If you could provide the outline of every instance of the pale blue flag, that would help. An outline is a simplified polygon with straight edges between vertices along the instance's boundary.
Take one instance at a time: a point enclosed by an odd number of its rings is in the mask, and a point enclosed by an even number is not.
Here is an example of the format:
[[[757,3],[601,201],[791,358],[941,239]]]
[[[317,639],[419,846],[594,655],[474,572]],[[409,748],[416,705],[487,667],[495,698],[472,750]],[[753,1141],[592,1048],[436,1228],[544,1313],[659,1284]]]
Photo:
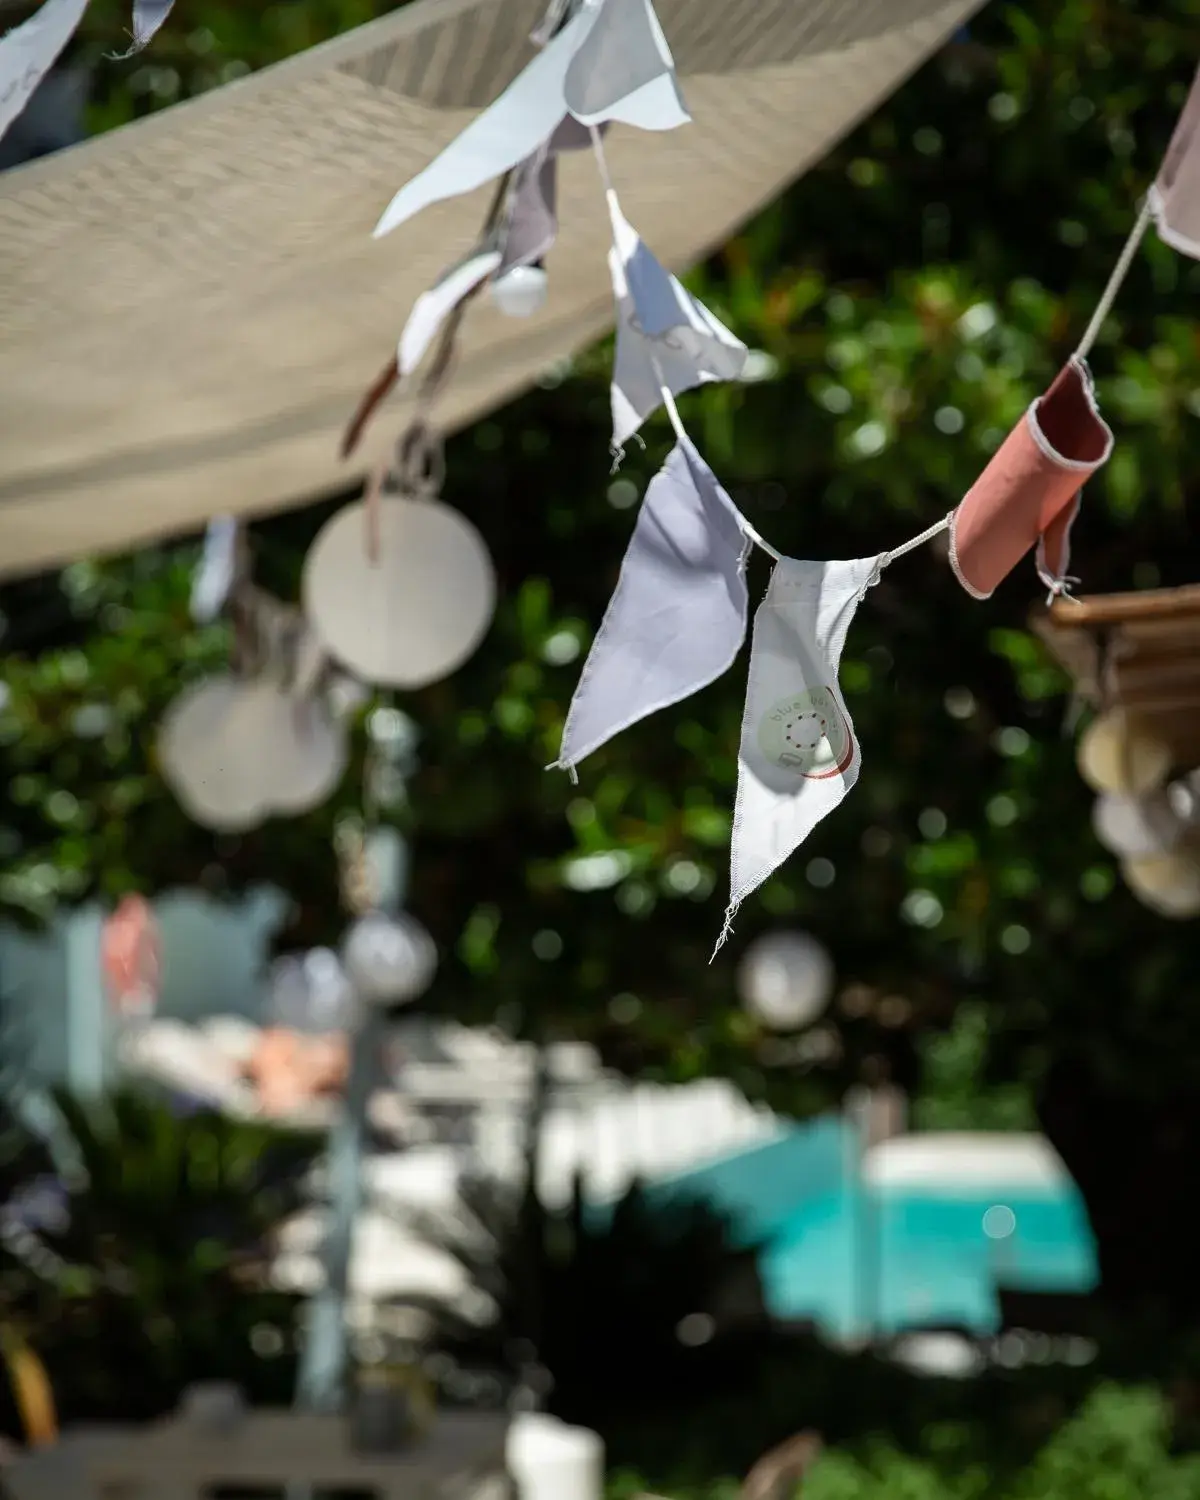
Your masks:
[[[615,120],[648,131],[667,131],[691,122],[679,89],[672,56],[651,0],[603,0],[594,23],[572,59],[565,78],[565,98],[568,111],[586,126]]]
[[[46,0],[40,9],[29,19],[0,36],[0,138],[22,112],[44,76],[54,64],[79,26],[89,0]]]
[[[682,437],[646,492],[615,590],[584,667],[566,721],[557,767],[572,771],[579,762],[624,729],[658,711],[688,698],[723,674],[732,664],[745,638],[748,607],[744,568],[748,544],[738,510],[689,440]]]

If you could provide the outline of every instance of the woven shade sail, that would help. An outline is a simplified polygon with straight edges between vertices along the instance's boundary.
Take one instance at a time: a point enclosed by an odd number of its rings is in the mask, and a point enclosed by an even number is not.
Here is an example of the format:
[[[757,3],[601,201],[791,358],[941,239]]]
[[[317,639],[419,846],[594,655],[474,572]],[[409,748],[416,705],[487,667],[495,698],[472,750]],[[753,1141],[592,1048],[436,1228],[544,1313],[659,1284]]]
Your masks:
[[[379,242],[370,233],[390,196],[495,97],[532,54],[528,36],[543,15],[546,0],[419,0],[395,13],[282,64],[66,152],[0,176],[0,575],[28,571],[84,554],[116,550],[194,528],[216,513],[257,514],[286,507],[359,477],[397,429],[397,398],[350,470],[337,460],[339,432],[394,342],[416,297],[476,239],[488,192],[436,206]],[[660,0],[658,7],[695,123],[660,136],[613,128],[608,155],[626,213],[662,261],[677,270],[697,260],[816,160],[974,12],[981,0]],[[505,319],[483,298],[467,318],[463,356],[436,416],[447,429],[463,424],[526,387],[544,368],[601,335],[612,322],[607,213],[593,163],[585,151],[561,162],[559,240],[549,260],[551,294],[544,312],[527,322]]]

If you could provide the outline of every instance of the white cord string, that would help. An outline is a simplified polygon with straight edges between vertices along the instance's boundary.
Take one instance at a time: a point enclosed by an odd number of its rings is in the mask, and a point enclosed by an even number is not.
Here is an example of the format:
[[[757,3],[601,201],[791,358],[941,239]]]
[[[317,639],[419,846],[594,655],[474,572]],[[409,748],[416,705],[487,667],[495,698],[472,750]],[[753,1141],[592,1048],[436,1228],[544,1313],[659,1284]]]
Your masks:
[[[743,534],[748,540],[776,562],[783,561],[783,555],[767,542],[747,520],[739,514],[739,520]]]
[[[1150,224],[1152,216],[1152,195],[1148,193],[1144,200],[1138,217],[1129,235],[1093,315],[1076,351],[1076,358],[1082,360],[1087,358],[1109,314],[1132,265],[1133,261]]]
[[[953,511],[939,521],[905,543],[885,553],[883,566],[887,566],[893,561],[909,552],[918,548],[936,537],[949,528]]]

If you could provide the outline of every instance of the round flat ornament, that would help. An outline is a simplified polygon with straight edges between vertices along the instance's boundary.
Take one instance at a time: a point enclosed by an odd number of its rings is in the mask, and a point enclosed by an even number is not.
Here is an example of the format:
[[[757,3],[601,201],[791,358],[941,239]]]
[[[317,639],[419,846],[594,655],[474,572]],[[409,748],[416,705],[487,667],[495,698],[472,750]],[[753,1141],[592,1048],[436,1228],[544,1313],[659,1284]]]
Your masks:
[[[1160,790],[1136,798],[1112,793],[1100,795],[1093,809],[1093,826],[1099,841],[1111,852],[1124,859],[1152,859],[1168,854],[1178,845],[1187,826],[1176,810],[1168,793]]]
[[[252,761],[247,762],[234,727],[245,711],[246,684],[231,674],[219,674],[189,687],[169,706],[160,728],[158,747],[163,777],[189,815],[202,826],[221,832],[243,832],[261,822],[267,811],[261,789],[262,776]]]
[[[1163,856],[1125,861],[1122,866],[1122,874],[1131,891],[1145,905],[1162,917],[1177,920],[1183,920],[1200,916],[1200,860],[1194,851],[1182,850]]]
[[[379,499],[375,518],[363,502],[354,502],[335,515],[316,538],[304,566],[303,601],[309,620],[331,654],[359,677],[384,686],[417,688],[449,675],[472,654],[488,628],[494,611],[496,588],[491,560],[479,532],[458,512],[440,501],[387,497]]]
[[[272,810],[284,813],[304,813],[320,805],[336,790],[345,771],[348,759],[348,747],[345,729],[318,700],[296,698],[287,704],[287,730],[279,741],[279,757],[275,769],[275,783],[269,798]]]
[[[1080,739],[1077,751],[1077,762],[1081,776],[1095,791],[1133,797],[1141,796],[1164,785],[1171,767],[1171,751],[1155,734],[1152,726],[1140,715],[1118,707],[1101,714],[1088,727]]]

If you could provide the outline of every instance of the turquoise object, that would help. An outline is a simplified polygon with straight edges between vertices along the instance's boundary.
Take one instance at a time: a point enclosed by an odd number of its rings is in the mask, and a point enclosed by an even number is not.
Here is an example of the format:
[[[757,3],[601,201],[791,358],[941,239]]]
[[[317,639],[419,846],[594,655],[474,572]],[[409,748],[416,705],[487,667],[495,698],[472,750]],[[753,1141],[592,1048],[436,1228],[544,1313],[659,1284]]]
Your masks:
[[[870,1186],[861,1179],[856,1131],[838,1116],[790,1127],[780,1137],[691,1172],[646,1184],[647,1199],[666,1208],[672,1201],[699,1200],[730,1217],[738,1243],[760,1246],[759,1265],[768,1312],[784,1323],[810,1322],[830,1338],[885,1337],[920,1328],[953,1327],[984,1337],[1000,1329],[999,1289],[1083,1295],[1098,1286],[1097,1250],[1081,1195],[1064,1169],[1059,1177],[1034,1186],[976,1177],[968,1184]]]

